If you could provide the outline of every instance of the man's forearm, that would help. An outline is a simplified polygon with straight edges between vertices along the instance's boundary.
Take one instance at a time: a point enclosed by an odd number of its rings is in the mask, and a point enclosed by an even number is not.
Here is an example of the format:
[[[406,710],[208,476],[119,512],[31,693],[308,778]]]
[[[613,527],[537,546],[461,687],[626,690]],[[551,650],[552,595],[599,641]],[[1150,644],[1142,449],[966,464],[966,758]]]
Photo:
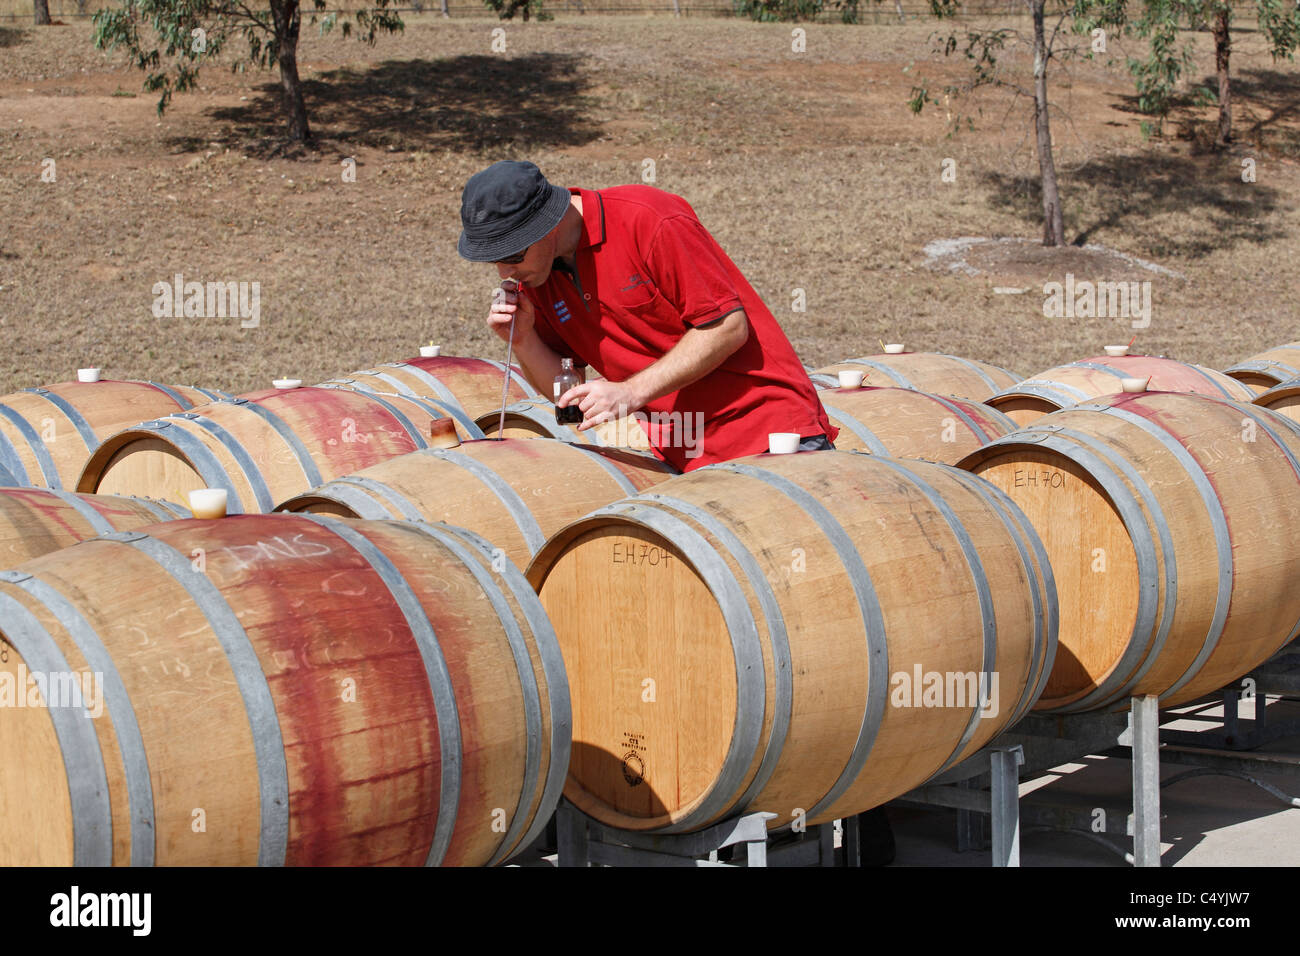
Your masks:
[[[710,327],[689,329],[668,353],[651,365],[627,379],[626,383],[636,391],[643,405],[688,385],[709,374],[745,343],[749,333],[748,321],[743,310],[737,310]]]

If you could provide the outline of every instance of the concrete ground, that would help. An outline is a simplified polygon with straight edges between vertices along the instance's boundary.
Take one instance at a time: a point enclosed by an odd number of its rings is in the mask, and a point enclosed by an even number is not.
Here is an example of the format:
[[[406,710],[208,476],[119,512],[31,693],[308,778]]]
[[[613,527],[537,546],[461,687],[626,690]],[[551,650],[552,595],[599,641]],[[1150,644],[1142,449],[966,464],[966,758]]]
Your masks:
[[[1282,737],[1244,755],[1291,755],[1293,772],[1254,776],[1293,798],[1291,806],[1248,781],[1218,774],[1194,776],[1169,783],[1193,768],[1161,760],[1162,867],[1211,866],[1300,866],[1300,735]],[[1020,784],[1021,806],[1042,802],[1073,806],[1090,815],[1097,806],[1112,814],[1131,812],[1131,761],[1118,756],[1087,756]],[[888,811],[897,844],[896,866],[988,866],[989,850],[956,851],[957,811],[946,809],[890,807]],[[1021,866],[1126,867],[1123,857],[1079,834],[1024,828],[1021,837]],[[1169,731],[1189,731],[1208,737],[1221,732],[1222,704],[1178,708],[1161,724],[1162,740]],[[1300,721],[1300,702],[1270,697],[1266,724],[1280,727],[1284,721]],[[1255,715],[1254,701],[1243,701],[1239,709],[1243,730],[1249,730]],[[1116,835],[1105,835],[1111,843],[1131,853],[1131,841]]]

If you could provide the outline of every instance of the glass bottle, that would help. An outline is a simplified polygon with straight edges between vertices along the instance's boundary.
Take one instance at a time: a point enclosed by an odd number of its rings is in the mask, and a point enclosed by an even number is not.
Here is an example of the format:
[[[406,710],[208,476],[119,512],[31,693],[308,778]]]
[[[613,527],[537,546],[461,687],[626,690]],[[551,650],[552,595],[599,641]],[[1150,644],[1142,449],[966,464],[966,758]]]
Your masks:
[[[572,358],[561,358],[561,370],[554,380],[553,400],[557,402],[563,394],[580,383],[579,379],[574,369]],[[576,403],[562,408],[556,405],[556,420],[558,424],[565,425],[582,423],[584,415]]]

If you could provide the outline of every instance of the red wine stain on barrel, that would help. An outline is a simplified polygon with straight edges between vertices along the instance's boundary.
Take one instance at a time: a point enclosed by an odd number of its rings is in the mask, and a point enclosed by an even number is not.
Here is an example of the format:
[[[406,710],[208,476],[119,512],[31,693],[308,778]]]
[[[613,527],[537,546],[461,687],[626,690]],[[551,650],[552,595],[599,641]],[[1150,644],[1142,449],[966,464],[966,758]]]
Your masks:
[[[504,800],[500,762],[496,766],[496,776],[491,776],[484,757],[498,757],[498,747],[484,745],[486,730],[480,708],[494,703],[480,701],[481,688],[476,686],[469,664],[472,656],[482,653],[481,642],[498,638],[504,648],[506,639],[494,613],[483,614],[482,607],[488,604],[480,587],[449,553],[448,558],[457,563],[431,582],[428,576],[428,540],[417,530],[396,524],[375,527],[372,539],[391,555],[399,570],[412,582],[423,580],[438,590],[436,594],[422,587],[417,590],[442,650],[455,696],[462,748],[460,794],[456,812],[456,826],[445,859],[451,865],[466,857],[468,841],[480,838],[493,824],[492,811]],[[503,806],[507,830],[517,812],[514,800]],[[403,548],[396,542],[408,537],[424,540],[419,549]],[[524,813],[534,794],[526,792],[522,798]],[[521,693],[513,681],[509,693]],[[498,841],[505,833],[493,832]],[[489,575],[495,581],[501,581],[498,575]]]
[[[207,550],[207,571],[247,630],[268,681],[284,745],[290,784],[287,865],[369,865],[380,862],[422,865],[436,827],[441,773],[437,723],[422,657],[399,607],[375,570],[341,538],[308,520],[278,516],[234,516],[206,523],[201,536],[194,534],[194,520],[159,526],[159,539],[176,538],[174,546],[186,553],[198,545]],[[344,699],[346,678],[355,680],[355,702]]]
[[[503,370],[481,359],[467,357],[445,356],[421,357],[405,359],[403,363],[420,369],[440,379],[451,373],[443,382],[454,395],[457,391],[455,376],[469,376],[489,379],[496,382],[499,393],[505,374]],[[509,388],[509,401],[514,402],[526,397],[526,392],[512,375]],[[518,367],[512,365],[511,369],[515,374],[523,376]]]
[[[423,410],[392,395],[371,396],[364,392],[341,389],[298,388],[243,395],[278,415],[295,431],[317,461],[325,478],[348,474],[420,447],[395,416],[380,401],[395,405],[421,435],[426,434],[430,416]]]
[[[83,540],[97,534],[82,517],[75,512],[66,502],[42,489],[5,489],[5,494],[12,499],[25,503],[32,511],[38,513],[76,539]],[[70,518],[74,518],[77,523],[73,524]]]

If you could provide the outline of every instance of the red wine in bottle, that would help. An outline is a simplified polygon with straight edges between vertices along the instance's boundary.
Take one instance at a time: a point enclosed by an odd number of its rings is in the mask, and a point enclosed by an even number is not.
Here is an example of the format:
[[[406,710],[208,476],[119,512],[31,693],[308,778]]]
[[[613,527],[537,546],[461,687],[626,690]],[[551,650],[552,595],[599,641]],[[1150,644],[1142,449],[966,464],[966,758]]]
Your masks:
[[[561,358],[561,373],[554,378],[553,400],[558,402],[559,398],[567,391],[579,384],[579,379],[573,367],[573,358]],[[579,424],[583,421],[584,415],[576,403],[565,407],[556,406],[556,422],[562,425]]]

